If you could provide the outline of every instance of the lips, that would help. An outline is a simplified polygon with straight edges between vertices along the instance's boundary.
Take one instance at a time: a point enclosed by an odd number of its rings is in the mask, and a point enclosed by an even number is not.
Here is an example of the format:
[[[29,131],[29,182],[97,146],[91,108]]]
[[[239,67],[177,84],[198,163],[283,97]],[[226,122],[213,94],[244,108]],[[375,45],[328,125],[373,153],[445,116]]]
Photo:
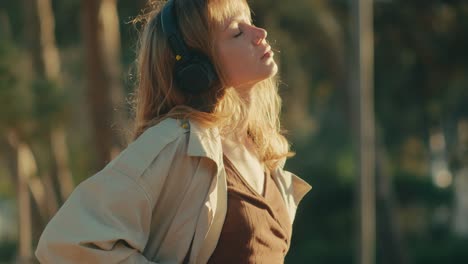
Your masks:
[[[267,47],[263,53],[263,54],[261,58],[262,59],[268,54],[271,52],[271,46],[267,46]]]

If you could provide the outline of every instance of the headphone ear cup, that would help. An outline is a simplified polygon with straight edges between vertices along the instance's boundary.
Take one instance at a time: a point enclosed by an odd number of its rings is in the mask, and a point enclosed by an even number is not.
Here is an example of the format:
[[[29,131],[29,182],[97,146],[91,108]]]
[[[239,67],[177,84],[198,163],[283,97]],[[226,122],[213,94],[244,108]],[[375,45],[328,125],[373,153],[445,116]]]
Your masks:
[[[217,75],[213,66],[206,56],[200,55],[194,55],[190,60],[185,63],[177,66],[175,70],[175,79],[178,86],[182,90],[191,93],[195,94],[203,92],[209,90],[213,85],[217,79]]]

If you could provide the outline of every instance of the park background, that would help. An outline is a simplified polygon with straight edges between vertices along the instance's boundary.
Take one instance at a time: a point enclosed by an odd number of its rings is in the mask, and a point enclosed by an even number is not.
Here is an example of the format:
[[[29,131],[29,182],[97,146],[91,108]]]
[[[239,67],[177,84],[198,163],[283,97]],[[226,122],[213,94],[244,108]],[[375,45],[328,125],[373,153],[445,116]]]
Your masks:
[[[374,163],[375,240],[373,244],[376,263],[426,264],[437,263],[468,263],[468,0],[377,0],[372,2],[372,49],[364,50],[373,56],[371,70],[372,100],[360,98],[352,87],[356,62],[354,11],[358,1],[344,0],[250,0],[255,24],[266,28],[280,70],[283,104],[282,119],[296,156],[287,161],[286,167],[314,186],[300,204],[294,225],[293,239],[285,263],[359,263],[359,146],[356,125],[356,101],[371,107],[375,130]],[[131,126],[127,99],[135,87],[134,62],[139,25],[130,22],[147,6],[146,0],[0,0],[0,263],[29,262],[43,228],[76,185],[99,170],[126,145],[123,136]]]

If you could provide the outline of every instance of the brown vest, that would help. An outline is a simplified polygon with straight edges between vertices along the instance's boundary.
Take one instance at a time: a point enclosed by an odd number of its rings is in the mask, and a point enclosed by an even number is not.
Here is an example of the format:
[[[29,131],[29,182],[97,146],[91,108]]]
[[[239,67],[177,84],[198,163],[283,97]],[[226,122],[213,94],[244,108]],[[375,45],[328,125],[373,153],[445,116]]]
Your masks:
[[[224,163],[226,168],[228,193],[228,205],[226,218],[216,247],[208,263],[224,264],[235,263],[266,263],[270,264],[277,263],[284,263],[285,256],[288,251],[290,243],[292,229],[292,225],[288,215],[286,207],[281,195],[274,181],[269,173],[265,176],[265,196],[258,194],[246,181],[239,173],[228,159],[224,155]]]

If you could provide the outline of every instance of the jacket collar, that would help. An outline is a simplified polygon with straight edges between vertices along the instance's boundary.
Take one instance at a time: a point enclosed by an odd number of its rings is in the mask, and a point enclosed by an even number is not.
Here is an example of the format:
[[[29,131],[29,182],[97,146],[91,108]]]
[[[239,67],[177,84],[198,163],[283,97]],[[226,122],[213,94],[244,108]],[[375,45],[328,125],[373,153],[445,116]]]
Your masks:
[[[185,126],[189,131],[190,134],[189,139],[187,153],[190,156],[196,156],[207,157],[213,160],[217,164],[219,169],[222,159],[222,148],[221,139],[218,127],[207,127],[200,123],[194,120],[190,119],[189,121],[181,121],[183,127]]]

